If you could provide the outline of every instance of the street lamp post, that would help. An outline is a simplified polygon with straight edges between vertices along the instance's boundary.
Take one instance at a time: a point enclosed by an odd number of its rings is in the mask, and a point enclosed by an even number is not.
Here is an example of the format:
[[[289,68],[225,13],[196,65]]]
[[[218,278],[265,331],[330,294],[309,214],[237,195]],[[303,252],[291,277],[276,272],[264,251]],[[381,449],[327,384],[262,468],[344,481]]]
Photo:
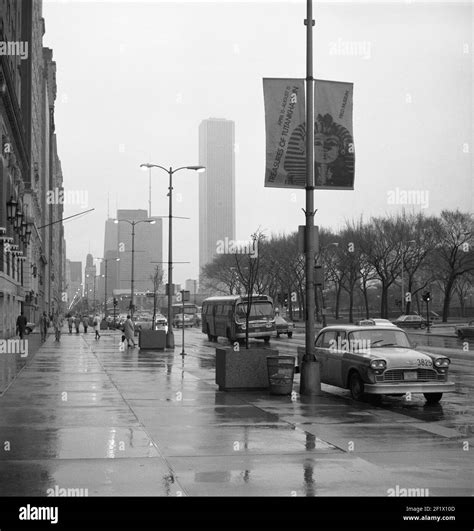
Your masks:
[[[132,234],[131,232],[132,240],[132,246],[131,253],[132,251],[131,268],[131,292],[130,311],[130,315],[133,319],[134,303],[134,252],[135,226],[140,223],[145,223],[154,224],[157,222],[153,219],[143,219],[137,220],[119,219],[115,219],[113,223],[117,224],[122,221],[127,223],[132,226]]]
[[[121,259],[117,257],[115,258],[95,258],[95,260],[99,260],[105,263],[104,287],[104,318],[107,318],[107,290],[108,268],[108,261],[113,260],[117,262]]]
[[[181,170],[186,169],[193,170],[199,172],[205,171],[205,166],[185,166],[174,169],[171,167],[168,169],[160,165],[145,163],[140,165],[143,170],[148,168],[151,172],[151,168],[155,167],[161,169],[169,174],[169,213],[168,217],[169,219],[168,264],[168,330],[166,340],[166,348],[173,348],[175,347],[172,325],[172,266],[173,262],[172,253],[172,192],[172,180],[173,174]]]

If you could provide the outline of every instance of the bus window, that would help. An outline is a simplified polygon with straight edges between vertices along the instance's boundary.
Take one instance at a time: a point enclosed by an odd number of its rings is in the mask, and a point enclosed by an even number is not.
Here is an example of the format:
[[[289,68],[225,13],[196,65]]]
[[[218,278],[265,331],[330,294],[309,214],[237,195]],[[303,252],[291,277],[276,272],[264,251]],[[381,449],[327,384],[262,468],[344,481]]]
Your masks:
[[[250,314],[250,318],[268,318],[273,319],[273,307],[271,303],[267,302],[255,302],[251,304]],[[236,315],[238,320],[246,318],[247,308],[247,304],[243,303],[237,304]]]

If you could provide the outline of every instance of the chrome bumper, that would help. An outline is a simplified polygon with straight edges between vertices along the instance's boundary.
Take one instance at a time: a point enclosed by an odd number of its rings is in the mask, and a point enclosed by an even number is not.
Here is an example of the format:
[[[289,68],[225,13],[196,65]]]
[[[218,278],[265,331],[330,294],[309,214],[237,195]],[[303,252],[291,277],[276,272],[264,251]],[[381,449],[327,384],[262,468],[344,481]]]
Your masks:
[[[451,382],[402,382],[398,383],[390,383],[364,384],[364,392],[368,394],[394,394],[417,393],[436,393],[453,392],[455,389],[455,384]]]

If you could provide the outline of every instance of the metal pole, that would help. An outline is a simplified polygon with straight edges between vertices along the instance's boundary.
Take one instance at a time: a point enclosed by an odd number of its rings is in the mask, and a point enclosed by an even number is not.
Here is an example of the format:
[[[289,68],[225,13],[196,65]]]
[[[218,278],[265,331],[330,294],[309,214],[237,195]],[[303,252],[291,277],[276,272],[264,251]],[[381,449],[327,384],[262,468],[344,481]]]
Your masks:
[[[182,356],[186,355],[184,348],[185,333],[184,332],[185,324],[184,326],[185,320],[184,321],[185,311],[185,305],[184,296],[185,290],[181,290],[182,300],[182,350],[181,354]]]
[[[403,246],[402,248],[401,267],[401,313],[403,314],[405,313],[404,294],[404,263],[403,250]]]
[[[169,172],[169,221],[168,263],[168,330],[166,340],[166,344],[167,348],[174,348],[175,346],[172,322],[172,286],[173,282],[172,275],[172,189],[172,179],[173,171],[170,166]]]
[[[135,227],[135,222],[132,222],[132,251],[131,272],[131,293],[130,312],[131,318],[133,318],[134,302],[134,249]]]
[[[107,263],[108,261],[109,260],[105,259],[105,273],[104,292],[104,317],[106,320],[107,316]]]
[[[151,212],[151,196],[152,192],[151,183],[151,167],[147,168],[149,169],[149,217],[150,219],[152,215]]]
[[[315,301],[314,268],[315,249],[314,244],[314,117],[314,89],[313,66],[313,55],[312,50],[313,46],[312,31],[314,21],[312,17],[312,0],[307,0],[307,15],[306,19],[307,51],[306,100],[307,98],[306,117],[306,199],[305,261],[306,283],[305,295],[306,305],[305,349],[301,370],[300,391],[301,395],[311,395],[320,391],[320,377],[317,365],[312,363],[314,359],[315,320]]]

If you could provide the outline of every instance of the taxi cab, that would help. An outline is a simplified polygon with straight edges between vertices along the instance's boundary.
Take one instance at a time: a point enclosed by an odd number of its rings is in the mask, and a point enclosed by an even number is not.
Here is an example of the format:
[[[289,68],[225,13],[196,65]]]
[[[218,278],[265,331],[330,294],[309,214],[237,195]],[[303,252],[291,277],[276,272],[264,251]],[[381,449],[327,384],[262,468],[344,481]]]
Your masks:
[[[408,393],[422,393],[429,404],[439,403],[443,393],[454,391],[454,384],[448,381],[450,359],[442,355],[429,353],[413,347],[405,331],[392,325],[381,325],[369,324],[360,326],[356,325],[329,326],[322,329],[317,336],[315,343],[315,354],[320,364],[321,382],[350,390],[353,398],[361,401],[365,395],[402,395]]]

